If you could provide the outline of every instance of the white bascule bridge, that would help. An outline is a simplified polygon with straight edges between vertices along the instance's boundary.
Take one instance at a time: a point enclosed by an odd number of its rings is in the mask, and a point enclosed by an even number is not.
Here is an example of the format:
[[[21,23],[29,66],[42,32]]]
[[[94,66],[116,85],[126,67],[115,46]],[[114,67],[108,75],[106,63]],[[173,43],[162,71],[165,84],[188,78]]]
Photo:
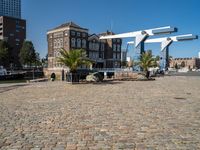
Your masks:
[[[139,51],[140,54],[144,52],[146,50],[144,49],[145,43],[161,43],[161,51],[163,56],[160,56],[163,58],[161,62],[161,69],[167,70],[167,69],[169,65],[168,59],[169,61],[169,46],[174,42],[184,41],[189,40],[193,40],[198,38],[198,36],[191,34],[181,35],[177,36],[165,37],[152,39],[148,39],[149,37],[164,34],[170,34],[174,32],[177,32],[177,28],[169,26],[165,26],[167,27],[162,27],[144,30],[132,32],[125,33],[113,35],[103,36],[100,37],[100,39],[106,39],[125,38],[133,38],[134,40],[127,43],[128,44],[133,44],[135,48],[135,51]]]

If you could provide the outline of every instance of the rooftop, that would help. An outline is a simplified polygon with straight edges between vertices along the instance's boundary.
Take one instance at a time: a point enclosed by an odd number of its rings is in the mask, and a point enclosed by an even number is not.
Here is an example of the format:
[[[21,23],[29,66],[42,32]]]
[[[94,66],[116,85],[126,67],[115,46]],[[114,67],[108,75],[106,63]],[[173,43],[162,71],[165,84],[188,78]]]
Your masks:
[[[85,30],[89,30],[87,28],[83,28],[78,25],[75,23],[71,21],[71,22],[66,23],[62,24],[61,25],[57,27],[52,29],[53,30],[59,29],[67,27],[71,27]]]

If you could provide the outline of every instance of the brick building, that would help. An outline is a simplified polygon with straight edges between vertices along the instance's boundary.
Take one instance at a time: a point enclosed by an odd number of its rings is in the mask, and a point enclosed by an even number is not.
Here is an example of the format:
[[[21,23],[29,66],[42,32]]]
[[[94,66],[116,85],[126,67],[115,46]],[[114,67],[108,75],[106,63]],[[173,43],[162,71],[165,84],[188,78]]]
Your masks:
[[[4,67],[10,67],[11,63],[12,64],[15,66],[20,66],[19,57],[20,50],[22,46],[23,42],[26,38],[26,20],[21,19],[21,0],[0,0],[0,40],[4,40],[8,42],[9,46],[11,47],[10,60],[10,62]]]
[[[80,27],[80,26],[72,22],[70,22],[60,25],[60,26],[48,31],[47,33],[48,49],[48,68],[62,68],[62,65],[60,64],[56,61],[56,57],[60,57],[59,50],[63,48],[68,51],[74,49],[85,49],[87,53],[88,57],[94,61],[93,67],[96,68],[114,68],[120,67],[121,57],[121,48],[122,40],[120,39],[100,40],[99,37],[102,35],[111,35],[115,33],[109,32],[107,32],[99,34],[89,34],[88,29]]]
[[[22,19],[15,18],[3,16],[0,16],[0,40],[4,40],[8,42],[8,43],[11,48],[11,52],[10,56],[11,60],[10,61],[7,65],[8,68],[11,63],[15,65],[15,66],[19,66],[20,65],[19,60],[19,53],[22,46],[23,42],[26,38],[26,21]]]
[[[200,58],[175,58],[171,60],[170,63],[170,67],[175,68],[177,66],[178,68],[182,68],[195,69],[200,69]]]

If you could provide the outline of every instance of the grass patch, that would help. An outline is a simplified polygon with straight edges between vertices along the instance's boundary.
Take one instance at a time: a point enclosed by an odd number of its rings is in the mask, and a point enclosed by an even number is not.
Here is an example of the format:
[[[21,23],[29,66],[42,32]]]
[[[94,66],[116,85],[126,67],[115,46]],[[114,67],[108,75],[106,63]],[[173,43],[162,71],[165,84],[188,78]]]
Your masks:
[[[22,79],[20,80],[4,80],[0,81],[0,84],[15,83],[26,83],[26,80]]]

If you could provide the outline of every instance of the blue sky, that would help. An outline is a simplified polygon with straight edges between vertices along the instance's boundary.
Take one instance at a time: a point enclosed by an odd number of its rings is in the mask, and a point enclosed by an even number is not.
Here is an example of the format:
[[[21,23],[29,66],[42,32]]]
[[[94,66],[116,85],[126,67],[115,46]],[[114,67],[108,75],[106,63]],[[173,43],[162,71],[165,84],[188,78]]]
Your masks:
[[[72,21],[83,27],[88,28],[90,33],[98,33],[103,32],[112,28],[112,31],[116,33],[120,33],[164,26],[171,26],[178,27],[178,32],[170,35],[186,34],[190,33],[200,35],[200,13],[199,9],[200,5],[200,0],[22,0],[22,17],[27,20],[27,39],[33,41],[35,48],[43,58],[47,53],[47,45],[46,34],[47,30],[51,29],[63,23]],[[200,50],[200,40],[193,40],[195,41],[179,42],[173,43],[170,47],[170,54],[174,57],[197,57]],[[154,55],[160,54],[160,43],[146,44],[144,48],[153,50]],[[129,41],[133,39],[123,39],[123,47],[126,48],[126,41]],[[129,48],[130,55],[132,55],[133,48]]]

